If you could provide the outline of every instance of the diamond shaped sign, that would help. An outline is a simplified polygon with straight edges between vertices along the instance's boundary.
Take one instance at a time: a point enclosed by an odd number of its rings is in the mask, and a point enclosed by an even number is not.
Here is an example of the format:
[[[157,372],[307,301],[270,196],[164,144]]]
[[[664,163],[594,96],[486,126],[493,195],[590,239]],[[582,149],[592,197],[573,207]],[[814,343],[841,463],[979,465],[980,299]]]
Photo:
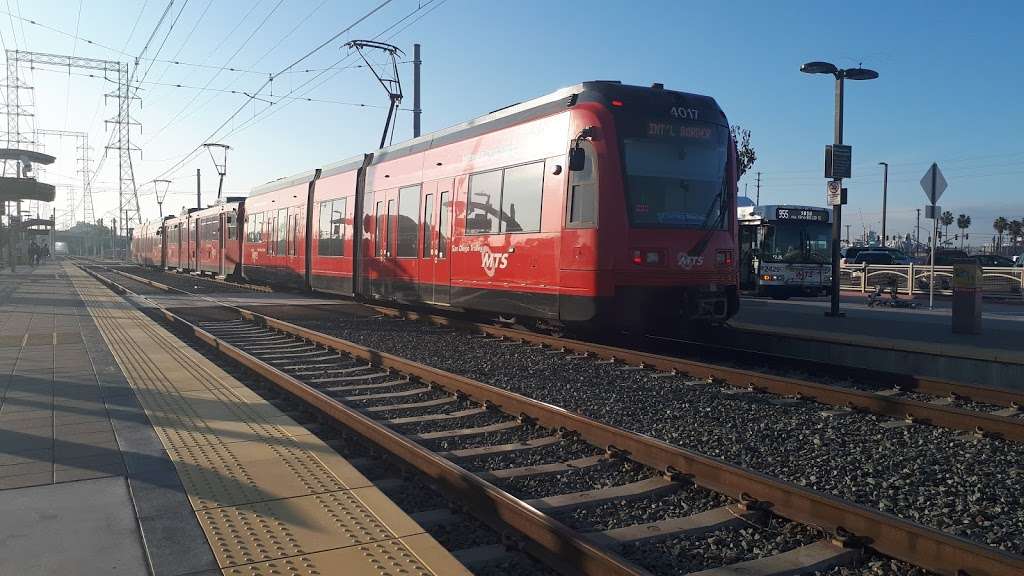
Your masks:
[[[941,171],[935,162],[933,163],[920,182],[921,186],[932,205],[936,204],[947,187],[947,183]]]

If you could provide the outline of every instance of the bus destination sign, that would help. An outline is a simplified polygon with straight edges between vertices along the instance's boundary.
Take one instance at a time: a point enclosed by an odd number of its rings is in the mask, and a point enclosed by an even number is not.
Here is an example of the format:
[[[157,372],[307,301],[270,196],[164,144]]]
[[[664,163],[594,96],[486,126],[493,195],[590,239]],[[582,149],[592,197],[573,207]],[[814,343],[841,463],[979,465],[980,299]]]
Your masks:
[[[802,208],[776,208],[776,220],[782,220],[805,221],[824,222],[828,222],[830,213],[826,210]]]

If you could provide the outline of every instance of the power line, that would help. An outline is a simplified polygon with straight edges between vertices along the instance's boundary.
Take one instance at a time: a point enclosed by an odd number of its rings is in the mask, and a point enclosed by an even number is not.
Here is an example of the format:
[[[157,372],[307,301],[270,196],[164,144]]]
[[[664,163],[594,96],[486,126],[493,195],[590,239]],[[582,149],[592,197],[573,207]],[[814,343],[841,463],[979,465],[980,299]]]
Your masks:
[[[13,20],[17,19],[23,23],[28,23],[75,40],[113,52],[125,57],[134,58],[133,54],[106,44],[86,38],[70,32],[48,25],[36,20],[22,17],[9,11],[0,10],[0,14],[8,15],[12,19],[11,25],[14,30]],[[148,58],[140,57],[140,61],[160,63],[189,67],[213,69],[223,69],[218,66],[171,59]],[[266,75],[270,72],[245,68],[226,68],[228,71],[258,75]],[[135,27],[126,42],[126,46],[130,42]],[[141,18],[142,12],[141,10],[138,17]]]
[[[149,0],[145,0],[143,4],[138,13],[134,23],[127,39],[126,40],[124,45],[121,50],[114,50],[117,52],[128,55],[124,51],[133,38],[138,25],[145,10],[148,5]],[[60,33],[64,33],[61,30],[55,30]]]
[[[274,77],[278,76],[292,69],[355,27],[392,2],[392,0],[384,0],[384,1],[332,36],[312,49],[272,76],[244,102],[220,125],[213,131],[209,137],[203,139],[183,160],[176,163],[159,175],[157,179],[164,178],[178,168],[184,165],[190,157],[194,156],[196,151],[200,150],[205,142],[214,141],[217,133],[240,113],[244,110],[246,105],[258,95],[272,82]]]
[[[191,108],[201,94],[197,93],[192,99],[179,109],[172,118],[148,138],[144,145],[148,145],[186,113],[192,115],[203,106]],[[225,62],[225,64],[217,69],[215,74],[207,80],[203,87],[207,88],[226,68],[253,36],[266,22],[270,15],[274,13],[281,4],[280,0],[271,11],[242,44]],[[262,2],[256,2],[252,6],[247,13],[239,20],[235,26],[209,54],[215,54],[242,25]]]
[[[152,81],[144,81],[143,84],[203,91],[210,92],[232,94],[250,96],[250,91],[240,90],[232,90],[213,88],[208,88],[183,84],[169,83],[163,83]],[[382,105],[369,104],[336,100],[289,96],[282,96],[278,99],[287,100],[298,100],[310,102],[326,103],[351,106],[359,107],[380,108],[386,108]],[[95,77],[95,75],[88,75]]]
[[[329,75],[317,84],[306,90],[303,94],[308,94],[328,82],[343,70],[363,65],[354,65],[338,68],[339,64],[352,57],[351,52],[328,67],[324,69],[315,76],[307,80],[287,93],[284,97],[288,97],[295,92],[302,89],[329,71],[334,70],[333,74]],[[278,112],[289,105],[291,101],[279,106],[271,106],[266,108],[249,120],[236,127],[222,138],[226,138],[242,131]],[[439,0],[431,0],[424,4],[420,5],[410,13],[396,21],[374,36],[375,41],[422,10],[433,4]],[[389,36],[386,40],[390,41],[409,26],[402,29]],[[440,0],[440,4],[436,4],[436,8],[448,0]],[[430,9],[427,13],[434,10]]]

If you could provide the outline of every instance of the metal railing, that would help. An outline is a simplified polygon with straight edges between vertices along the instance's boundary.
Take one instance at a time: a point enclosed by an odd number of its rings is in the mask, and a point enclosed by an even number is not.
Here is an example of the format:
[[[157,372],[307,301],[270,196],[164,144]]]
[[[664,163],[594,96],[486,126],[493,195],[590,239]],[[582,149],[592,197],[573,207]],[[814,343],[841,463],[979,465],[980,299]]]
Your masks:
[[[864,293],[875,290],[879,285],[887,289],[895,284],[899,293],[910,295],[928,293],[931,276],[931,267],[925,264],[891,265],[847,264],[840,267],[840,287],[845,290],[856,290]],[[1024,267],[984,267],[983,271],[982,286],[984,297],[1011,297],[1024,299]],[[952,295],[953,266],[935,266],[935,294]]]

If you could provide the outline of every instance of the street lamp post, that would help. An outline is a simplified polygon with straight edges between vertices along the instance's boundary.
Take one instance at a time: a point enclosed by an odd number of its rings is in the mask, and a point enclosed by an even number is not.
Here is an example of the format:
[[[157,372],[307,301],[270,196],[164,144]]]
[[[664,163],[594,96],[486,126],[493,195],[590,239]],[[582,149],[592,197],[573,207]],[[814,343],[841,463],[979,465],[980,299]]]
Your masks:
[[[800,70],[805,73],[812,74],[832,74],[836,80],[835,93],[834,145],[843,145],[843,125],[844,83],[845,79],[858,80],[868,80],[878,78],[878,72],[862,68],[840,69],[831,63],[819,62],[809,62],[801,66]],[[830,309],[825,315],[832,317],[841,317],[845,315],[839,310],[840,292],[840,264],[841,220],[841,203],[833,205],[832,240],[831,254],[832,266]],[[841,188],[842,178],[832,178]]]
[[[889,166],[887,162],[880,162],[878,163],[884,167],[883,180],[883,194],[882,213],[881,234],[883,245],[884,247],[886,244],[886,223],[887,201],[887,180],[888,168]]]

